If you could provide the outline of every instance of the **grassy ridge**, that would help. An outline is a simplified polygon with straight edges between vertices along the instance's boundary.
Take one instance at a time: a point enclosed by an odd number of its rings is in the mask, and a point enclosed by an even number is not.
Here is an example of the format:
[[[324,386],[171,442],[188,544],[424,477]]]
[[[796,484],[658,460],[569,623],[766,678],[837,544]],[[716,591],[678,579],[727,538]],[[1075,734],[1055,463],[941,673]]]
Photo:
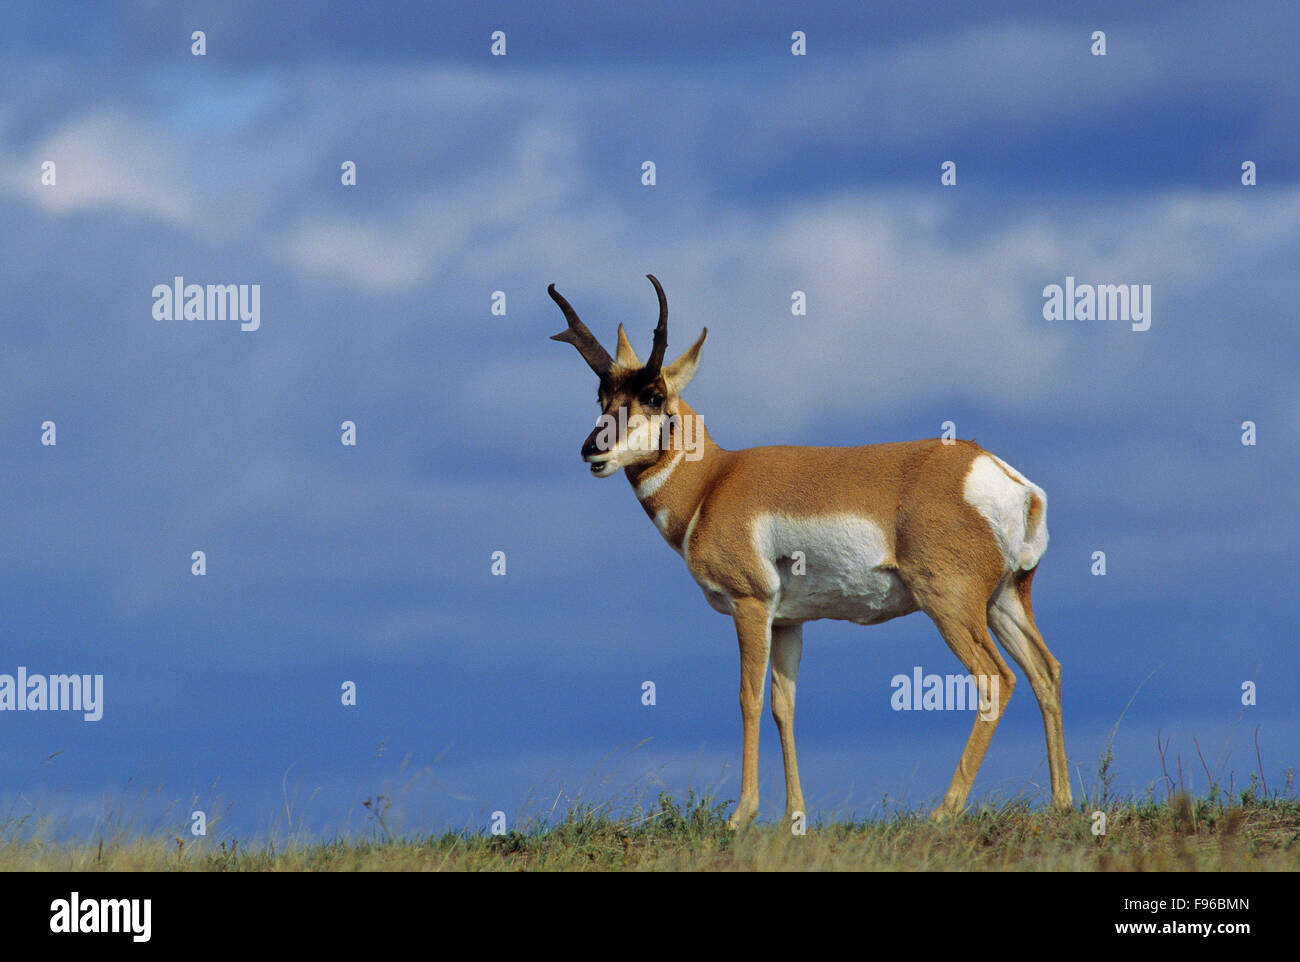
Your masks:
[[[727,804],[689,794],[683,804],[663,794],[654,809],[616,820],[590,807],[575,809],[557,821],[498,836],[462,832],[407,839],[343,840],[321,843],[268,844],[256,849],[179,837],[111,840],[94,846],[52,845],[30,840],[0,839],[0,871],[353,871],[686,870],[711,871],[818,870],[1048,870],[1085,871],[1200,870],[1300,871],[1300,801],[1290,791],[1264,796],[1252,785],[1233,797],[1217,790],[1198,800],[1175,794],[1169,800],[1110,800],[1106,805],[1106,835],[1094,836],[1092,810],[1053,815],[1016,803],[987,808],[944,823],[932,823],[923,813],[907,812],[859,823],[810,824],[805,835],[795,836],[785,824],[758,825],[738,835],[725,829]]]

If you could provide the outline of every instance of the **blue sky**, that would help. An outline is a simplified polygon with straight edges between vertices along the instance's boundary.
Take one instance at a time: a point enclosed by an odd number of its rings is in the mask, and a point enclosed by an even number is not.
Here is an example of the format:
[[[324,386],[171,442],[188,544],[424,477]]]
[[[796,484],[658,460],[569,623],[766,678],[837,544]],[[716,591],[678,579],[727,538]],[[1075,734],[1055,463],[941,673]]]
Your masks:
[[[649,271],[669,294],[672,355],[710,326],[700,372],[687,395],[724,448],[770,443],[857,444],[936,435],[948,419],[1048,490],[1051,543],[1034,585],[1039,626],[1064,668],[1065,729],[1077,800],[1114,726],[1118,788],[1139,791],[1161,778],[1158,736],[1192,788],[1206,787],[1195,743],[1225,783],[1256,770],[1255,729],[1270,787],[1300,760],[1294,503],[1300,423],[1295,294],[1300,276],[1300,78],[1289,6],[968,5],[887,12],[856,6],[644,4],[622,15],[592,4],[391,5],[141,4],[88,7],[18,4],[0,44],[0,276],[6,307],[0,358],[0,491],[7,514],[0,587],[6,619],[0,671],[103,673],[105,717],[0,712],[0,819],[42,820],[58,835],[92,838],[115,825],[179,832],[195,806],[216,818],[212,837],[368,830],[363,798],[390,795],[390,822],[408,832],[484,826],[495,809],[514,822],[575,800],[616,803],[693,786],[737,797],[740,748],[736,641],[619,479],[591,480],[577,454],[595,416],[594,379],[573,350],[547,340],[563,322],[544,289],[554,281],[607,345],[621,321],[644,353],[655,318]],[[929,621],[917,614],[873,629],[822,621],[806,628],[797,725],[805,796],[814,815],[837,817],[936,802],[970,730],[966,715],[891,711],[892,675],[961,670]],[[1046,799],[1047,770],[1039,712],[1022,683],[976,780],[974,797]],[[1152,285],[1152,326],[1043,320],[1042,288],[1065,279]],[[219,321],[154,321],[151,288],[182,274],[189,282],[261,284],[261,330]],[[763,817],[779,815],[784,801],[776,730],[765,713],[759,766]],[[492,30],[507,31],[507,57],[488,56]],[[341,420],[357,422],[358,447],[339,445]],[[792,30],[808,32],[808,56],[790,56]],[[340,705],[341,681],[358,683],[357,707]],[[808,292],[808,316],[790,315],[794,289]],[[190,33],[206,30],[207,56],[190,55]],[[1107,31],[1107,56],[1088,54],[1095,29]],[[39,444],[44,420],[57,422],[57,447]],[[207,552],[207,576],[189,574],[194,549]],[[357,162],[357,186],[340,185],[342,161]],[[1258,683],[1258,705],[1242,709],[1244,680]],[[507,316],[490,314],[492,291],[507,292]],[[641,186],[642,161],[656,161],[657,186]],[[957,163],[957,187],[939,185],[945,160]],[[641,705],[642,681],[656,682],[658,705]],[[495,550],[507,552],[508,575],[490,575]],[[1257,164],[1258,186],[1240,184],[1244,160]],[[1106,577],[1089,573],[1095,550],[1107,552]],[[43,161],[57,162],[57,185],[41,185]],[[1257,423],[1258,444],[1240,444],[1244,420]]]

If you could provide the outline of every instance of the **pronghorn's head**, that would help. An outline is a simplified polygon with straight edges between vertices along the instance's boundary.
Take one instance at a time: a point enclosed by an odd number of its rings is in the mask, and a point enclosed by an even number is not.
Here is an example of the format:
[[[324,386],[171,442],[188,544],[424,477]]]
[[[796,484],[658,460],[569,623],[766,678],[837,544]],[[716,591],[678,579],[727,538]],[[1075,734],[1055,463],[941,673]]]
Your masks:
[[[659,299],[659,317],[649,360],[642,365],[629,342],[622,324],[618,328],[617,354],[611,358],[552,283],[547,290],[565,315],[569,327],[551,338],[573,344],[599,378],[598,401],[602,412],[596,426],[582,445],[581,454],[595,477],[608,477],[620,468],[654,463],[668,444],[679,412],[680,395],[696,373],[707,327],[689,350],[671,364],[662,364],[667,345],[667,302],[662,288],[654,275],[647,275]]]

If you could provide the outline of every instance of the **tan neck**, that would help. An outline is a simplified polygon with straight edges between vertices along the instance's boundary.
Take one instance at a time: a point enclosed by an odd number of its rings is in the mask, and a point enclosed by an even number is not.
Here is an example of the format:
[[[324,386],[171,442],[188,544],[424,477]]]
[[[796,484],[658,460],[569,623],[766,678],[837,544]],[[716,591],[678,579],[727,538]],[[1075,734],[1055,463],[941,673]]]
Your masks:
[[[672,546],[680,551],[692,518],[730,454],[713,442],[700,416],[685,401],[678,401],[679,424],[673,426],[668,448],[660,452],[657,460],[649,464],[627,467],[625,473],[646,512]]]

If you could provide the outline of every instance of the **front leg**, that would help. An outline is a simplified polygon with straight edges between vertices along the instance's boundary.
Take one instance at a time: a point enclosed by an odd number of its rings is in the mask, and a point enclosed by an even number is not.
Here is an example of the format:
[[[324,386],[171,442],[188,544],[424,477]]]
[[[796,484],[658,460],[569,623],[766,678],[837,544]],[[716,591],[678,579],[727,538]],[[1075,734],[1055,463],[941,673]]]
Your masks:
[[[795,706],[795,692],[802,648],[802,624],[772,628],[771,661],[772,690],[771,695],[771,709],[778,728],[783,755],[786,789],[786,818],[791,819],[794,815],[805,812],[797,765],[793,725]]]
[[[763,703],[765,681],[769,660],[771,641],[771,616],[766,603],[755,599],[742,599],[734,603],[733,610],[740,650],[740,702],[743,725],[743,745],[741,794],[737,807],[727,823],[730,828],[744,828],[753,820],[758,811],[758,782],[757,778],[759,726]]]

